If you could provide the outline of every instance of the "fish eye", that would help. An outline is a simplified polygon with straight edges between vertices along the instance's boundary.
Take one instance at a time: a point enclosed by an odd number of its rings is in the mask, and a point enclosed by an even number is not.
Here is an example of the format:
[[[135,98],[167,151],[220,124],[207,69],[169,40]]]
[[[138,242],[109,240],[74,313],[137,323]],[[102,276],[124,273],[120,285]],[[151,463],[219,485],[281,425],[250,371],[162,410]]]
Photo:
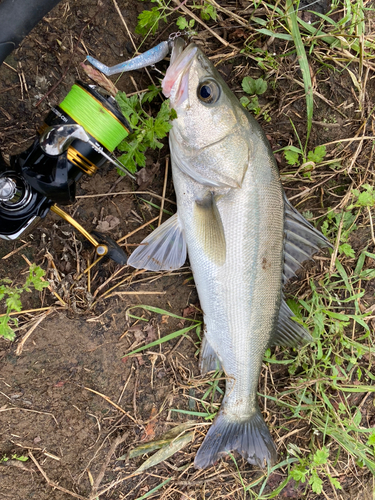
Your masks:
[[[220,93],[220,89],[218,85],[215,81],[211,80],[207,80],[199,84],[197,92],[198,97],[200,101],[207,104],[211,104],[215,103],[219,99]]]

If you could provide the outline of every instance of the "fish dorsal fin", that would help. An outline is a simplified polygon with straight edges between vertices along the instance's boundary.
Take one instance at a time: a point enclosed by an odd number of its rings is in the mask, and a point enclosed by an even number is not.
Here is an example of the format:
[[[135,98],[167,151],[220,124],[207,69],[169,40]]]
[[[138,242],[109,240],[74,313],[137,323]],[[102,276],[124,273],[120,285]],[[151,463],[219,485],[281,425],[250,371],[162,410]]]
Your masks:
[[[215,370],[221,369],[221,364],[219,359],[217,355],[205,336],[203,336],[200,353],[199,364],[200,370],[202,375],[212,371],[217,371]]]
[[[194,208],[194,222],[195,232],[198,241],[207,257],[213,262],[220,266],[224,264],[226,257],[226,244],[224,230],[221,218],[216,203],[214,193],[209,193],[207,196],[200,200],[196,200]]]
[[[291,205],[284,192],[285,212],[284,237],[284,256],[283,285],[292,277],[295,276],[295,272],[299,269],[304,261],[311,259],[314,254],[324,247],[333,247],[321,232],[316,229]]]
[[[307,329],[298,323],[291,319],[293,313],[283,298],[282,297],[276,332],[271,339],[271,345],[294,347],[298,345],[303,345],[313,340]]]
[[[185,262],[187,254],[186,243],[182,228],[178,218],[178,214],[176,213],[144,239],[140,245],[132,254],[128,260],[128,265],[140,269],[146,269],[151,271],[172,270],[180,268]]]

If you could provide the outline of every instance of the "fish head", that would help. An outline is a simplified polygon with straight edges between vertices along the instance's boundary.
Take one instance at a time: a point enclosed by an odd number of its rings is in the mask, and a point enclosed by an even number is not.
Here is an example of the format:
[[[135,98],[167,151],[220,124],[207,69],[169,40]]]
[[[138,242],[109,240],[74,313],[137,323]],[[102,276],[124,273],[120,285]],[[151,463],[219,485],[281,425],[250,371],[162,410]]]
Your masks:
[[[198,46],[192,43],[184,49],[182,39],[177,39],[173,48],[171,62],[162,83],[163,94],[170,99],[170,105],[176,110],[177,118],[172,122],[173,126],[170,136],[171,151],[181,169],[203,184],[219,187],[240,187],[248,161],[248,142],[244,135],[244,127],[248,128],[249,122],[246,112],[229,88],[215,67]],[[218,158],[222,159],[219,166]]]

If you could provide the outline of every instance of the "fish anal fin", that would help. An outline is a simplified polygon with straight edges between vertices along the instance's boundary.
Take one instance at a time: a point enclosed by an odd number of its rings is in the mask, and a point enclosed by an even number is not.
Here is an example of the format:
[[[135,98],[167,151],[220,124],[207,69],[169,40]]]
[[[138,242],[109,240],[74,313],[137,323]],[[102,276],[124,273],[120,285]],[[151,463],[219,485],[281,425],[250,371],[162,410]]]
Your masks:
[[[225,263],[226,255],[226,244],[223,224],[216,203],[215,197],[213,193],[209,193],[206,197],[200,200],[196,200],[194,208],[194,216],[195,230],[197,238],[202,247],[204,252],[211,261],[220,266]]]
[[[219,359],[217,355],[205,336],[204,335],[202,342],[199,361],[199,366],[201,374],[203,375],[209,372],[214,371],[221,369],[221,364]]]
[[[256,407],[251,416],[245,419],[238,419],[225,412],[220,410],[208,432],[201,446],[196,455],[194,463],[196,468],[201,469],[205,468],[213,464],[224,455],[230,452],[235,451],[239,452],[249,463],[262,467],[275,464],[277,460],[277,454],[275,446],[269,431],[258,407]]]
[[[178,269],[185,263],[187,252],[185,237],[177,213],[176,213],[144,239],[140,245],[131,255],[128,260],[128,265],[140,269],[146,269],[151,271],[170,270]]]
[[[332,248],[331,244],[323,234],[312,226],[289,202],[284,192],[285,212],[284,239],[284,256],[283,285],[292,277],[295,276],[295,272],[299,269],[304,261],[311,259],[313,255],[323,248],[327,247]]]
[[[314,340],[313,339],[307,330],[307,329],[292,319],[293,313],[283,298],[282,299],[279,314],[276,332],[271,339],[270,345],[275,345],[293,347],[306,344]]]

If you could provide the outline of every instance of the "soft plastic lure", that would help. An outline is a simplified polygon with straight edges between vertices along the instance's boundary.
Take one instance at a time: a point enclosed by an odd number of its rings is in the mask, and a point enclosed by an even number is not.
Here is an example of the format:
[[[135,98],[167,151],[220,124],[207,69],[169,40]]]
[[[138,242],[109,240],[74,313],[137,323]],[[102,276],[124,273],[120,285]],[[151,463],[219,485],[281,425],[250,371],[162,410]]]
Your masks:
[[[108,67],[91,56],[87,56],[87,61],[100,71],[107,76],[110,76],[115,74],[139,69],[150,66],[162,60],[167,56],[171,49],[171,41],[164,41],[137,57],[111,67]]]

